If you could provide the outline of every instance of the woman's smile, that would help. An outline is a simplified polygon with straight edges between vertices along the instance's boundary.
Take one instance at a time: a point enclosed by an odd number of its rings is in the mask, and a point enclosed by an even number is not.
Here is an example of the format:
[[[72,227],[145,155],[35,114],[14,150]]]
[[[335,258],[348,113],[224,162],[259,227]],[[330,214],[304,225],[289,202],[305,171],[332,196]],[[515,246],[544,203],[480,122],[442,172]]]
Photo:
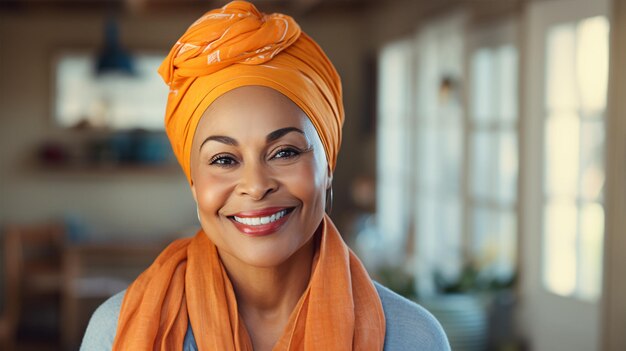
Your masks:
[[[240,212],[226,217],[232,221],[235,227],[244,234],[252,236],[264,236],[272,234],[281,229],[288,220],[295,207],[270,207],[264,209]]]

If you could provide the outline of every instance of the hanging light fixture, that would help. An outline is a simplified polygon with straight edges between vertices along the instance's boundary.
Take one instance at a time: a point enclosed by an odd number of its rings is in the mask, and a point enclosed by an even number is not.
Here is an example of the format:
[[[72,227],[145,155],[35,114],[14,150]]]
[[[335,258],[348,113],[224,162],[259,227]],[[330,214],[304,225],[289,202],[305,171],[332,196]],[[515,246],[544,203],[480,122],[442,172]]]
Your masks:
[[[134,63],[130,54],[121,47],[119,39],[119,28],[115,17],[110,16],[107,21],[105,27],[105,36],[104,47],[97,59],[96,68],[96,75],[101,76],[111,74],[120,74],[130,76],[136,75]]]

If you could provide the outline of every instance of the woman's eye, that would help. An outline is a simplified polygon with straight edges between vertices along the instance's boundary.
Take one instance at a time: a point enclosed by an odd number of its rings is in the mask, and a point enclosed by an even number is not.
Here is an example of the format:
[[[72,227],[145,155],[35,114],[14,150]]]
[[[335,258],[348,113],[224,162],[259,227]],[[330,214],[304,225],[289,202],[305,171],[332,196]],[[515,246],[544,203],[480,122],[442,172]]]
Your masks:
[[[284,159],[294,157],[300,154],[300,152],[299,151],[292,148],[284,148],[286,149],[282,149],[275,153],[274,157],[272,158],[280,158]]]
[[[236,160],[231,156],[225,155],[219,155],[212,157],[209,163],[211,165],[215,165],[223,167],[228,167],[232,166],[236,164]]]

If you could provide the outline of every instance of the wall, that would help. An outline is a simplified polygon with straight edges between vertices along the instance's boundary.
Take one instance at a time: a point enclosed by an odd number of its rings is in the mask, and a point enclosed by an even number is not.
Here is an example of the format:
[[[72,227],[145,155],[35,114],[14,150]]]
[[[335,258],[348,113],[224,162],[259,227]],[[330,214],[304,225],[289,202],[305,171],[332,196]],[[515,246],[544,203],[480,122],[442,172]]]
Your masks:
[[[45,140],[75,138],[77,132],[62,131],[53,124],[51,113],[52,75],[51,60],[57,50],[65,48],[97,49],[101,46],[104,20],[104,14],[79,12],[34,14],[20,13],[0,13],[0,128],[0,225],[16,222],[32,222],[67,216],[80,217],[92,230],[92,235],[99,239],[117,236],[144,238],[165,236],[182,229],[195,226],[197,222],[194,204],[182,172],[160,174],[140,173],[100,174],[55,174],[30,168],[25,160],[31,159],[37,145]],[[341,157],[334,181],[336,208],[344,208],[348,202],[346,189],[351,178],[360,168],[354,166],[354,153],[361,149],[358,125],[362,110],[362,59],[358,31],[358,16],[327,16],[321,20],[313,18],[301,21],[301,26],[320,43],[336,66],[343,79],[346,119]],[[167,51],[175,40],[199,14],[189,12],[176,15],[125,15],[120,17],[120,29],[123,45],[131,50],[142,49]]]
[[[52,76],[51,61],[58,49],[69,48],[97,49],[101,44],[104,16],[97,14],[76,13],[33,14],[12,13],[2,15],[0,22],[0,76],[4,78],[0,82],[0,180],[0,219],[1,223],[42,221],[67,215],[78,216],[91,226],[96,235],[162,235],[194,224],[195,210],[182,175],[122,174],[98,175],[94,174],[54,175],[31,168],[26,161],[31,158],[37,145],[45,140],[76,138],[76,132],[62,131],[53,124],[51,113]],[[120,25],[124,43],[128,48],[166,49],[191,19],[182,16],[165,18],[123,18]]]

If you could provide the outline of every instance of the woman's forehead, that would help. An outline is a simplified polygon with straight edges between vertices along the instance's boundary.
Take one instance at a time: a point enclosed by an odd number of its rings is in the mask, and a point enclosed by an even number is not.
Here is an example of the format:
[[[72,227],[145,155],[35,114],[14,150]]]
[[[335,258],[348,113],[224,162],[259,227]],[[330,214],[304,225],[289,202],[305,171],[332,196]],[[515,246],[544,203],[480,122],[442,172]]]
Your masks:
[[[304,112],[291,100],[276,90],[267,87],[257,86],[246,86],[237,88],[226,93],[214,101],[204,113],[198,125],[195,140],[202,139],[209,135],[226,135],[234,137],[239,136],[264,136],[278,129],[292,127],[302,130],[307,138],[318,137],[313,125]]]

